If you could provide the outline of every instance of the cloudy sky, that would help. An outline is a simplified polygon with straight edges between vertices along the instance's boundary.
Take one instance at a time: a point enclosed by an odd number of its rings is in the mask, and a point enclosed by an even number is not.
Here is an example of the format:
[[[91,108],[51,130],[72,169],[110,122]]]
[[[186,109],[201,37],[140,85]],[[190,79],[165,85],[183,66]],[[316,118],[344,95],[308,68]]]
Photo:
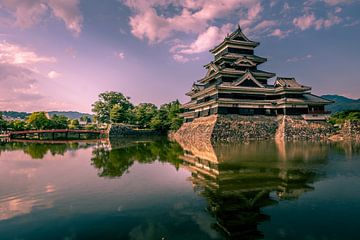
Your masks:
[[[244,31],[252,40],[260,41],[261,45],[256,50],[256,54],[268,58],[269,62],[261,65],[261,69],[274,72],[279,76],[295,77],[302,83],[313,87],[313,92],[319,94],[335,93],[354,98],[360,98],[359,70],[360,64],[360,0],[313,0],[301,1],[279,0],[264,1],[260,0],[62,0],[0,0],[0,110],[34,111],[39,110],[74,110],[90,112],[92,103],[96,100],[99,93],[110,90],[122,92],[136,103],[145,102],[152,102],[158,105],[177,98],[184,103],[187,99],[184,93],[190,88],[192,83],[205,75],[203,66],[212,59],[209,49],[222,40],[225,35],[236,28],[239,23]]]

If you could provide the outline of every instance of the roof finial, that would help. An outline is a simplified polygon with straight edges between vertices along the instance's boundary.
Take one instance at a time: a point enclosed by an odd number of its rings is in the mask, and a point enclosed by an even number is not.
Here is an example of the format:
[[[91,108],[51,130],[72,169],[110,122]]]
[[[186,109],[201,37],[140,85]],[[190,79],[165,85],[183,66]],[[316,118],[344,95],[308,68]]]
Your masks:
[[[242,31],[239,23],[238,26],[238,30]]]

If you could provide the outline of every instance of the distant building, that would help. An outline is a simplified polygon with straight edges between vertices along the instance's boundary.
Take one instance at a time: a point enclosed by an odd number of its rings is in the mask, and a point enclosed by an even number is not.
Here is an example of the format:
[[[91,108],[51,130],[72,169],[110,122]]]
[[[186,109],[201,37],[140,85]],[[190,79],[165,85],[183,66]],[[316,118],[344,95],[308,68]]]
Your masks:
[[[260,44],[247,38],[242,32],[239,26],[234,32],[229,35],[218,45],[209,51],[214,55],[214,60],[205,66],[207,70],[206,76],[195,82],[190,91],[186,93],[191,99],[191,101],[183,105],[185,122],[190,122],[196,118],[216,114],[262,115],[276,116],[277,115],[303,115],[304,118],[310,120],[324,120],[326,115],[324,106],[333,102],[315,95],[311,94],[311,87],[302,85],[294,78],[277,77],[273,86],[268,84],[268,79],[275,77],[274,73],[258,70],[258,66],[268,59],[254,55],[254,49]]]

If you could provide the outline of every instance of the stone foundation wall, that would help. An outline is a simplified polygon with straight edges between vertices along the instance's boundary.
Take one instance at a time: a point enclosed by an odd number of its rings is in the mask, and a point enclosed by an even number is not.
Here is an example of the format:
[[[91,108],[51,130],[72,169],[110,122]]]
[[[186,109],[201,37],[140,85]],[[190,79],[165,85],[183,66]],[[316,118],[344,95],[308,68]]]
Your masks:
[[[142,129],[134,129],[126,125],[120,124],[112,124],[109,128],[108,133],[110,138],[114,138],[128,136],[148,136],[161,135],[160,132],[152,130]]]
[[[174,134],[174,138],[181,141],[181,140],[189,142],[193,142],[201,140],[210,140],[212,135],[213,129],[217,120],[217,115],[210,115],[212,116],[203,117],[194,119],[192,122],[184,123],[178,131]]]
[[[186,141],[190,142],[199,141],[224,142],[232,142],[265,139],[272,139],[276,138],[280,139],[293,140],[325,139],[332,135],[335,131],[331,124],[324,122],[310,122],[305,120],[299,116],[251,116],[229,115],[213,115],[211,116],[198,118],[189,123],[184,123],[180,129],[173,136],[179,141]]]
[[[283,133],[283,138],[287,140],[324,140],[328,138],[335,133],[335,128],[331,124],[324,121],[308,121],[304,120],[301,116],[284,116],[281,123],[284,126],[281,126]]]
[[[278,127],[278,122],[276,117],[264,116],[251,116],[229,115],[219,115],[213,129],[212,136],[212,141],[229,142],[257,139],[270,139],[275,137],[275,134]]]
[[[340,131],[340,135],[345,139],[352,139],[358,141],[360,141],[360,121],[346,121],[343,125]]]

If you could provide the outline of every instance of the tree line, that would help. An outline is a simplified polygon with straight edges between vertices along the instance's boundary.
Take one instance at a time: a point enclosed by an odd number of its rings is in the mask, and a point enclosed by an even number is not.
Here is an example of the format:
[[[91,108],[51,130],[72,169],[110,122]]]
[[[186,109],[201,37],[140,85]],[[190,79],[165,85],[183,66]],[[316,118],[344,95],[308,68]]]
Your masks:
[[[16,120],[6,121],[0,114],[0,131],[16,131],[29,130],[36,129],[34,130],[56,129],[81,129],[82,127],[78,119],[70,119],[64,116],[60,115],[54,115],[50,118],[47,113],[43,112],[34,112],[24,119],[26,120]],[[88,124],[84,127],[87,129],[94,129],[97,127],[91,123],[91,119],[87,116],[83,116],[80,120],[85,122]]]
[[[360,121],[360,110],[347,110],[343,111],[335,113],[330,117],[329,122],[333,124],[341,124],[345,122],[346,120],[353,121]]]
[[[130,98],[125,96],[119,92],[110,91],[99,94],[99,98],[92,106],[92,110],[94,113],[94,119],[99,123],[120,123],[134,125],[139,128],[157,130],[163,132],[170,130],[177,130],[183,122],[183,118],[179,115],[182,112],[181,105],[178,100],[173,101],[162,105],[159,108],[155,105],[151,103],[141,103],[135,106],[130,100]]]
[[[155,105],[151,103],[141,103],[135,106],[130,100],[130,98],[125,96],[119,92],[110,91],[99,94],[99,98],[92,106],[92,110],[94,114],[94,120],[98,125],[91,124],[91,119],[87,116],[82,116],[79,120],[87,122],[85,126],[86,129],[96,129],[99,125],[108,124],[120,124],[118,123],[133,125],[133,127],[143,129],[152,129],[164,133],[170,130],[177,130],[183,122],[183,118],[179,115],[182,112],[181,105],[178,100],[172,101],[162,105],[159,108]],[[36,129],[36,130],[53,129],[77,129],[84,128],[80,124],[78,119],[70,119],[62,115],[53,115],[51,118],[46,112],[34,112],[26,117],[25,120],[17,120],[5,121],[0,113],[0,131],[16,131]]]

